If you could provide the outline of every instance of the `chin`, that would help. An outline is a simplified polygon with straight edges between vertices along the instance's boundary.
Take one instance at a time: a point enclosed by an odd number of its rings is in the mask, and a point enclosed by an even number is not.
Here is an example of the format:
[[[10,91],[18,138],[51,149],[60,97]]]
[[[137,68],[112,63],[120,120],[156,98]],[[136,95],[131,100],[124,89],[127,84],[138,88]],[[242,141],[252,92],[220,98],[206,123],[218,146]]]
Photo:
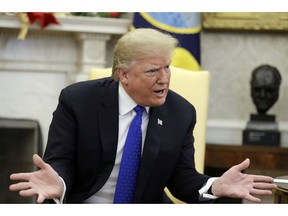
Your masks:
[[[152,107],[162,106],[165,102],[165,99],[161,99],[163,100],[158,100],[153,102],[151,106]]]

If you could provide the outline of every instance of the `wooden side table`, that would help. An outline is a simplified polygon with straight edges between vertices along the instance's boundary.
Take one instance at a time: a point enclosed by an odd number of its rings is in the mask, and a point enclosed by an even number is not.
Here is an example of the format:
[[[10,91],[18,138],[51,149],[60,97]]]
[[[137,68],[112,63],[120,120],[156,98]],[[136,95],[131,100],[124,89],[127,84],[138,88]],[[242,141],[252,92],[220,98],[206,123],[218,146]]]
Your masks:
[[[249,168],[255,169],[276,170],[280,170],[284,171],[288,173],[287,161],[288,153],[288,148],[286,147],[257,146],[237,145],[230,145],[210,144],[206,144],[205,167],[216,168],[229,168],[232,166],[240,163],[247,158],[250,158],[251,162]]]
[[[282,204],[280,203],[284,204],[288,204],[288,184],[280,183],[276,183],[277,185],[277,187],[274,192],[274,203],[277,204],[275,203]],[[277,177],[277,179],[288,179],[288,176],[279,176],[281,177]]]

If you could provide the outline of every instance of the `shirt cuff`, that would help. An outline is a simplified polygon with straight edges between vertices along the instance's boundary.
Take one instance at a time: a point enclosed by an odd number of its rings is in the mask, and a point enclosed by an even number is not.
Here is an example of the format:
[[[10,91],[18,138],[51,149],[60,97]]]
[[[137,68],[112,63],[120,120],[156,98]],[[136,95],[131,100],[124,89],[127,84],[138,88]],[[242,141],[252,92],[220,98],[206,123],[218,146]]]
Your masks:
[[[213,199],[217,199],[218,197],[208,193],[209,188],[210,188],[213,183],[218,177],[211,177],[213,178],[209,178],[206,184],[199,190],[200,200]]]
[[[53,198],[54,202],[57,204],[63,204],[64,197],[66,192],[66,185],[64,181],[61,177],[59,177],[63,184],[64,190],[63,189],[63,193],[60,198],[61,199],[57,198]]]

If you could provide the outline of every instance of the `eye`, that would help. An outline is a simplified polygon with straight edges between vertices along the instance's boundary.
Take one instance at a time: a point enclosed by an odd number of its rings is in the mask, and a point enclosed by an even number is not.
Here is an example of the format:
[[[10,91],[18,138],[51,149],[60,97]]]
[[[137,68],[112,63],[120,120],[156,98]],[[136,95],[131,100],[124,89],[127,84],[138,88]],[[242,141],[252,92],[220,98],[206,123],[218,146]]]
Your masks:
[[[170,65],[168,65],[164,67],[165,72],[168,72],[166,73],[170,72]]]
[[[148,76],[155,76],[156,72],[157,73],[159,69],[151,69],[149,70],[144,73]]]

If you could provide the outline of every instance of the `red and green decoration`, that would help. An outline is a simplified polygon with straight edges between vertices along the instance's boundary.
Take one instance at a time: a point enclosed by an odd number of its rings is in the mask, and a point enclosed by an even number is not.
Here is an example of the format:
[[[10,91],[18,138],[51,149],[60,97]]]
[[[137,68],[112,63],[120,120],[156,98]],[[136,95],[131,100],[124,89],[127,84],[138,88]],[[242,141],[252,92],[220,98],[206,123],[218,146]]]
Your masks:
[[[59,21],[56,18],[53,13],[48,13],[50,12],[45,13],[41,12],[27,12],[27,15],[29,19],[29,23],[32,24],[36,22],[39,22],[41,29],[43,29],[49,25],[51,24],[55,24],[60,25]]]
[[[74,13],[70,13],[75,16],[80,16],[95,17],[101,17],[114,18],[118,18],[120,17],[122,13],[120,12],[72,12]]]

